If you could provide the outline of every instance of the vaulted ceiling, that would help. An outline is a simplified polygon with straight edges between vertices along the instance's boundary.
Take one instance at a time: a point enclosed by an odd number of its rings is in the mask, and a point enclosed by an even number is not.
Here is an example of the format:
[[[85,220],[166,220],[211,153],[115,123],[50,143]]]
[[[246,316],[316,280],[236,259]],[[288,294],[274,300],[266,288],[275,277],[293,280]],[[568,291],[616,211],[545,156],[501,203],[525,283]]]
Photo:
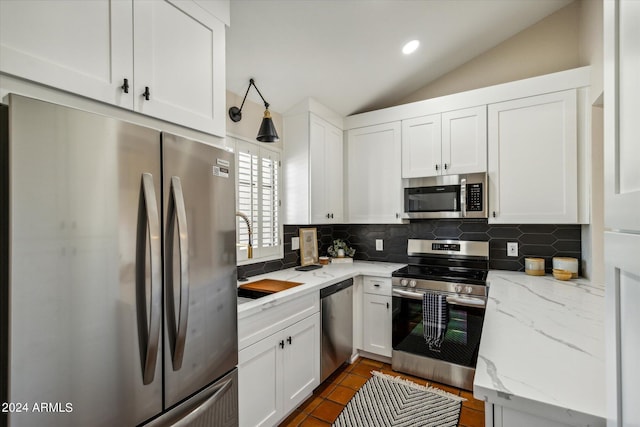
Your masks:
[[[283,113],[306,97],[313,97],[326,106],[345,116],[351,114],[391,105],[568,4],[572,0],[231,0],[231,26],[227,33],[227,90],[243,95],[251,78],[255,79],[257,86],[275,111]],[[420,47],[413,55],[404,55],[401,51],[402,45],[413,39],[420,39]],[[251,90],[250,99],[260,103],[259,96]]]

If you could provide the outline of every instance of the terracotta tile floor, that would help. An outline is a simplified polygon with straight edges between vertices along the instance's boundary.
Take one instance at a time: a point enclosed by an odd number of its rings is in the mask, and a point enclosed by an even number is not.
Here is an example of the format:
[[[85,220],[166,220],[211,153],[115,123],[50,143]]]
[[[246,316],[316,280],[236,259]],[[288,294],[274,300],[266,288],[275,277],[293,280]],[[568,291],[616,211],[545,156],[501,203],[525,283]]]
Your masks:
[[[301,405],[286,419],[281,423],[279,427],[331,426],[344,407],[357,391],[371,376],[370,371],[377,370],[395,376],[399,376],[421,385],[430,385],[468,399],[463,403],[459,426],[464,427],[484,427],[484,403],[474,399],[471,392],[432,382],[419,378],[393,371],[389,364],[361,358],[352,365],[343,366],[316,389],[313,395]]]

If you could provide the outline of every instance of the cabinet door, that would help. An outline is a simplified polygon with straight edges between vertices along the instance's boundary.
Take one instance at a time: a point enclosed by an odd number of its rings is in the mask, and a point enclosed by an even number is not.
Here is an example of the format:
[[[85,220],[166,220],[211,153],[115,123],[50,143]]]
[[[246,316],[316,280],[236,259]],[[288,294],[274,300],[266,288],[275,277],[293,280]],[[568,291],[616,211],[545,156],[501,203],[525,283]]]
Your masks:
[[[342,222],[343,216],[342,188],[343,182],[343,142],[342,131],[310,113],[309,131],[310,197],[310,220],[312,224],[333,223]]]
[[[238,378],[239,396],[239,426],[244,427],[267,426],[275,425],[281,417],[282,411],[282,395],[279,383],[282,379],[282,356],[283,348],[279,344],[282,340],[281,333],[276,333],[246,348],[239,352]]]
[[[442,114],[442,174],[464,174],[485,172],[487,168],[487,122],[486,105],[467,109],[448,112]]]
[[[402,178],[409,178],[433,176],[443,174],[442,153],[441,114],[436,114],[402,121]]]
[[[576,223],[578,210],[577,191],[577,105],[575,89],[489,105],[489,213],[489,223]]]
[[[135,64],[134,87],[134,109],[142,113],[220,136],[225,134],[225,25],[193,2],[161,0],[143,0],[134,2],[134,54]],[[148,99],[143,95],[148,87]]]
[[[608,426],[640,426],[640,390],[638,386],[640,374],[637,368],[637,361],[640,350],[640,336],[638,332],[640,321],[637,304],[640,299],[640,264],[638,260],[640,248],[640,169],[637,162],[640,157],[640,124],[638,120],[640,113],[640,84],[637,77],[640,72],[640,64],[637,59],[640,52],[640,3],[630,0],[604,1],[604,44],[605,66],[604,73],[605,101],[604,120],[605,162],[605,228],[613,231],[605,233],[605,264],[607,329],[607,412]]]
[[[363,327],[364,349],[366,351],[384,356],[391,357],[392,350],[391,331],[392,326],[391,307],[391,297],[364,293],[364,323]]]
[[[326,197],[327,209],[330,214],[330,222],[335,223],[344,223],[343,204],[343,132],[334,126],[328,125],[326,132],[325,143]]]
[[[285,414],[299,405],[320,383],[320,351],[319,347],[320,339],[320,327],[319,312],[285,329],[283,336],[285,343],[285,350],[283,354],[283,393],[284,399],[283,408]]]
[[[396,223],[401,222],[400,218],[402,209],[401,150],[401,126],[399,121],[386,124],[373,126],[350,130],[348,134],[347,161],[348,185],[348,220],[352,223]]]
[[[605,3],[607,7],[606,51],[605,86],[605,169],[605,226],[615,229],[640,231],[640,169],[639,165],[640,157],[640,81],[638,77],[640,73],[640,25],[640,4],[636,1],[625,0]]]
[[[640,316],[637,305],[640,300],[640,264],[637,257],[640,252],[640,234],[605,232],[605,258],[607,325],[607,375],[608,419],[616,421],[611,426],[640,426],[640,389],[638,385],[640,378],[640,372],[637,368],[638,353],[640,355],[640,335],[638,331]]]
[[[127,94],[121,87],[125,78],[132,84],[133,70],[132,0],[57,1],[21,0],[21,1],[0,1],[0,71],[6,73],[112,104],[130,108],[133,104],[132,87]]]

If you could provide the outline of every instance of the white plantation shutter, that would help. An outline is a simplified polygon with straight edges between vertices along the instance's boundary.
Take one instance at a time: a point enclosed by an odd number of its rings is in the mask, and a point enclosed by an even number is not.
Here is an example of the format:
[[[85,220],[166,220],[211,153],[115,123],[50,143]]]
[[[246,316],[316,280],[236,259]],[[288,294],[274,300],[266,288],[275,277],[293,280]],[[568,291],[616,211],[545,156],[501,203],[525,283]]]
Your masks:
[[[282,248],[280,214],[280,175],[280,157],[279,153],[248,142],[237,140],[236,144],[237,180],[237,210],[247,215],[250,219],[252,226],[253,259],[258,260],[262,258],[280,255]],[[237,222],[238,260],[243,261],[247,259],[248,230],[245,221],[238,217]]]
[[[237,210],[246,214],[249,218],[252,224],[256,224],[258,220],[258,155],[250,150],[237,151],[237,166],[238,176],[237,183],[238,187],[237,194]],[[237,239],[240,244],[247,245],[249,241],[248,227],[243,219],[238,217],[238,235]],[[241,250],[245,251],[244,259],[246,257],[246,246],[242,246]]]
[[[279,213],[278,174],[278,164],[279,160],[274,155],[275,153],[266,152],[264,157],[261,158],[261,183],[262,195],[261,200],[262,204],[261,209],[261,223],[262,227],[261,234],[261,247],[269,247],[278,246],[280,238],[279,233]]]

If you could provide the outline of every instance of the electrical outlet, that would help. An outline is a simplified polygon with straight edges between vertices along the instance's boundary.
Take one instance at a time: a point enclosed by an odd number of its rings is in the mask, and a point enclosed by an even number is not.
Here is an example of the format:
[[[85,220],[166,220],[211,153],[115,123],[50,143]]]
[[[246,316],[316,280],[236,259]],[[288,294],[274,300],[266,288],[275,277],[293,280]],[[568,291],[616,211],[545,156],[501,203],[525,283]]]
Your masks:
[[[375,240],[376,246],[376,251],[383,251],[383,239],[377,239]]]
[[[299,237],[292,237],[291,242],[291,249],[293,250],[297,250],[300,248],[299,241]]]
[[[507,245],[507,256],[513,257],[517,257],[518,255],[518,243],[516,242],[508,242]]]

